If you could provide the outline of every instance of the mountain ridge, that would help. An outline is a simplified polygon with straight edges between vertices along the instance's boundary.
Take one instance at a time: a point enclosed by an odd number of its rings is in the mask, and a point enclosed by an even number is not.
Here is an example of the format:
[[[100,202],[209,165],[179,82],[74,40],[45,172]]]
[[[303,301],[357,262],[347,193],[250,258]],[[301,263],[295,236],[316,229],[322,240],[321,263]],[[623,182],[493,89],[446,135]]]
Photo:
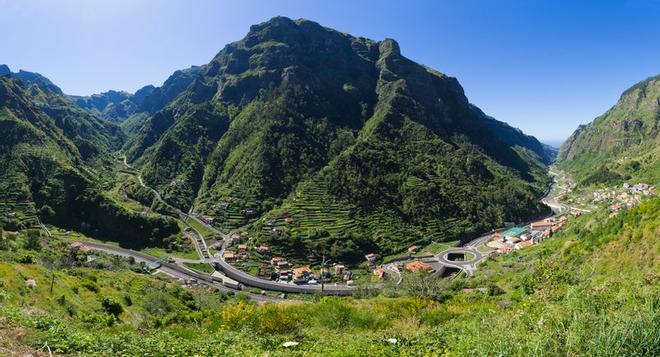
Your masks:
[[[411,206],[404,209],[404,181],[425,182],[434,181],[448,190],[459,177],[476,186],[499,180],[520,182],[507,188],[519,200],[505,203],[499,194],[489,219],[476,218],[490,223],[462,224],[453,231],[482,229],[510,218],[543,210],[534,197],[545,189],[544,166],[553,159],[538,141],[507,125],[486,116],[468,101],[458,80],[402,57],[397,41],[390,39],[375,41],[342,33],[310,21],[277,17],[252,27],[243,39],[226,45],[207,65],[201,66],[199,74],[182,93],[147,120],[144,126],[125,146],[128,159],[143,169],[144,179],[159,189],[169,201],[184,209],[194,205],[203,212],[220,216],[223,221],[242,225],[253,221],[246,212],[254,212],[263,218],[270,210],[281,210],[297,186],[311,180],[331,189],[322,194],[347,207],[352,221],[374,201],[386,208],[386,220],[396,219],[402,226],[421,221]],[[427,149],[410,144],[427,140],[438,147],[430,157],[436,168],[425,169],[421,179],[412,174],[415,165],[424,165]],[[467,189],[456,198],[464,202],[472,193],[488,201],[486,192],[475,193]],[[230,201],[236,210],[229,213],[219,209],[216,202]],[[384,157],[364,155],[377,148],[391,153]],[[414,166],[400,161],[407,154],[419,157]],[[375,170],[381,160],[392,161],[387,170]],[[438,170],[443,164],[460,170],[441,174]],[[363,176],[362,181],[355,182],[341,171]],[[432,210],[440,215],[451,215],[448,207]],[[463,209],[476,213],[474,204],[468,204]],[[464,158],[455,161],[442,158],[447,155]],[[380,190],[387,192],[383,199],[377,198]],[[338,236],[356,233],[349,229]],[[405,145],[410,151],[406,154],[400,150]],[[414,239],[422,239],[419,231]],[[522,206],[535,207],[527,211]]]
[[[572,173],[580,180],[589,183],[601,183],[620,182],[626,180],[648,180],[657,184],[660,180],[659,152],[660,142],[660,125],[660,75],[650,77],[630,87],[623,92],[614,106],[588,124],[580,125],[566,141],[558,153],[558,164]]]

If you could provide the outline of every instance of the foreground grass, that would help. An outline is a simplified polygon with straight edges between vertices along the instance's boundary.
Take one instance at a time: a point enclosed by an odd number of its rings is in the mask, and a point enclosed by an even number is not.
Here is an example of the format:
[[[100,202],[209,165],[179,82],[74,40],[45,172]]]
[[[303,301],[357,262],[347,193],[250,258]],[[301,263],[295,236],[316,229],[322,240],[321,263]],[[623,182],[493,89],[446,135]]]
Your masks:
[[[431,286],[410,276],[398,290],[385,289],[380,296],[359,298],[317,298],[310,302],[294,302],[258,304],[237,297],[226,301],[226,296],[199,290],[189,290],[139,274],[124,271],[114,272],[82,268],[69,272],[57,271],[60,283],[51,298],[44,280],[48,281],[48,271],[38,265],[5,264],[0,278],[3,282],[0,298],[0,335],[14,337],[0,339],[0,350],[19,351],[38,348],[46,342],[59,353],[90,355],[106,354],[141,355],[245,355],[298,356],[453,355],[548,356],[571,355],[598,356],[660,356],[660,305],[659,276],[660,198],[608,219],[605,211],[581,217],[570,224],[560,236],[522,251],[488,260],[473,278],[461,278]],[[107,315],[103,297],[111,297],[125,308],[111,324],[100,318],[84,318],[85,314]],[[71,314],[56,299],[61,294],[83,311]],[[37,290],[22,287],[24,277],[39,276]],[[96,275],[97,293],[81,286]],[[126,289],[134,300],[129,307],[120,293]],[[466,287],[486,287],[487,293],[465,291]],[[285,341],[299,342],[296,347],[284,348]]]

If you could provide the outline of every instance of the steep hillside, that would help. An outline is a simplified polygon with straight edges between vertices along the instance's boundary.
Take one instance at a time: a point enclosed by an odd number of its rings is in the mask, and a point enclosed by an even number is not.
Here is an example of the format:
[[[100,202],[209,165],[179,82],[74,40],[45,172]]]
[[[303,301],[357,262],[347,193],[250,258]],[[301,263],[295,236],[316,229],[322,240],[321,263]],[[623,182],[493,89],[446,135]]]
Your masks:
[[[118,126],[100,119],[93,115],[77,107],[63,94],[61,90],[48,79],[37,73],[22,71],[13,74],[5,65],[6,70],[4,75],[17,81],[26,100],[38,110],[43,112],[54,121],[55,126],[59,128],[64,136],[74,144],[83,160],[97,168],[110,159],[109,153],[120,148],[126,137]],[[24,102],[18,106],[24,106]]]
[[[137,246],[149,244],[159,244],[160,240],[179,230],[176,223],[167,218],[144,218],[126,211],[102,196],[96,168],[111,157],[109,152],[113,133],[99,121],[50,93],[35,90],[34,86],[4,75],[0,79],[0,126],[3,137],[0,147],[0,166],[4,167],[0,175],[0,206],[4,213],[0,225],[13,229],[35,225],[37,213],[46,223],[54,223],[64,227],[84,230],[91,234]],[[17,219],[22,216],[30,219]]]
[[[660,94],[660,75],[647,79],[635,85],[624,92],[617,103],[612,108],[589,124],[580,126],[563,145],[558,156],[558,164],[569,171],[579,180],[587,184],[614,183],[629,179],[654,183],[660,183]]]
[[[306,20],[295,21],[279,17],[252,27],[244,39],[226,46],[209,64],[205,65],[189,87],[148,121],[126,148],[129,159],[142,167],[145,179],[164,193],[164,197],[185,210],[195,202],[198,210],[219,216],[223,227],[233,228],[261,215],[264,219],[253,228],[261,231],[260,224],[293,216],[312,223],[295,228],[300,239],[307,241],[300,254],[311,248],[313,231],[343,246],[340,250],[350,250],[354,246],[386,252],[397,250],[410,242],[425,240],[432,233],[444,239],[465,235],[540,212],[542,208],[537,199],[547,183],[543,165],[552,159],[537,140],[489,117],[468,102],[457,80],[403,58],[394,39],[378,42],[341,33]],[[377,226],[388,227],[383,233],[368,237]],[[285,231],[277,240],[291,236]],[[315,220],[314,216],[324,216],[325,221]]]

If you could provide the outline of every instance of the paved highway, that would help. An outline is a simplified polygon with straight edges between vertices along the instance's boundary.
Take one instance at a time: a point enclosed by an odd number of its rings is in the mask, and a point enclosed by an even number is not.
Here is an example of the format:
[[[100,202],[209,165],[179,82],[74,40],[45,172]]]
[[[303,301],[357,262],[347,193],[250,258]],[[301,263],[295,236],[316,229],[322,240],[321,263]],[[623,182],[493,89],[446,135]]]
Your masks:
[[[156,190],[144,184],[141,175],[137,175],[140,184],[154,192],[159,201],[175,210],[184,220],[192,219],[222,237],[224,241],[222,248],[218,256],[210,256],[203,236],[191,226],[198,238],[193,241],[200,255],[201,261],[211,263],[216,270],[223,272],[226,276],[248,286],[256,287],[261,289],[291,293],[321,293],[321,285],[299,285],[272,281],[256,277],[233,266],[222,259],[222,254],[226,247],[230,234],[226,234],[207,224],[191,214],[187,214],[165,202]],[[457,268],[463,270],[469,277],[477,270],[477,264],[489,256],[478,251],[477,247],[483,245],[490,237],[490,233],[473,240],[462,247],[451,248],[438,254],[430,260],[425,261],[435,265],[439,264],[444,266]],[[562,213],[571,208],[559,202],[557,197],[548,197],[552,189],[552,185],[548,190],[542,202],[558,212]],[[355,288],[344,285],[325,285],[324,293],[335,295],[351,295]],[[472,253],[475,257],[468,261],[455,261],[447,259],[450,253],[468,253]],[[124,156],[124,164],[128,167],[134,169],[126,161]],[[410,259],[419,259],[412,256]],[[555,178],[553,185],[557,184]]]
[[[435,257],[439,263],[447,267],[451,267],[461,269],[470,277],[477,269],[477,264],[489,256],[478,251],[476,247],[467,245],[468,246],[452,248],[440,253]],[[448,259],[450,254],[465,254],[470,253],[474,256],[472,259],[460,261]]]
[[[210,275],[199,272],[174,264],[161,261],[160,259],[140,252],[100,243],[84,241],[84,244],[93,250],[104,252],[109,254],[132,258],[139,262],[152,263],[160,263],[158,270],[170,276],[187,280],[195,279],[197,282],[224,292],[237,292],[237,290],[228,288],[214,281]],[[251,293],[246,293],[253,299],[259,301],[279,301],[282,299]]]
[[[212,258],[216,268],[220,270],[230,278],[240,282],[247,286],[251,286],[263,289],[291,293],[321,293],[321,285],[299,285],[288,283],[277,282],[256,277],[233,266],[225,261],[221,257],[228,244],[229,240],[226,238],[221,250],[218,254],[221,258],[215,257]],[[325,284],[323,293],[330,295],[351,295],[354,288],[346,285],[341,285]]]

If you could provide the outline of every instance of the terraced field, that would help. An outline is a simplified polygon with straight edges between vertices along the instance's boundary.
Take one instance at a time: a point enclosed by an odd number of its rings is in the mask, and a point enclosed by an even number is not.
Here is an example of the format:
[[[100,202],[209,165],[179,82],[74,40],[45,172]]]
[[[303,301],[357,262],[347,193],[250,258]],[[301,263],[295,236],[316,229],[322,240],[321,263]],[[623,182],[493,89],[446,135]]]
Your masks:
[[[279,232],[301,237],[303,241],[309,242],[317,237],[336,237],[343,238],[361,236],[374,243],[378,248],[378,252],[384,255],[388,255],[406,252],[409,246],[416,245],[422,247],[433,242],[441,242],[447,240],[452,229],[457,229],[458,222],[454,220],[442,220],[429,221],[424,228],[416,228],[397,219],[395,212],[384,210],[366,215],[349,202],[341,201],[330,195],[327,181],[318,176],[299,186],[294,194],[285,201],[281,208],[269,212],[260,220],[249,228],[251,235],[266,241],[268,237]]]
[[[216,217],[215,226],[226,232],[239,228],[254,221],[258,214],[257,209],[261,207],[261,203],[257,196],[239,188],[235,188],[230,192],[221,195],[221,198],[211,204],[207,203],[203,205],[206,209],[203,212],[212,215]],[[254,214],[250,214],[249,210],[254,210]]]
[[[354,209],[347,203],[339,202],[327,194],[328,190],[327,183],[323,180],[317,178],[301,185],[292,197],[279,209],[270,212],[260,221],[262,234],[267,234],[274,229],[282,229],[286,227],[291,227],[303,233],[310,233],[316,231],[326,231],[332,235],[342,235],[351,229],[355,229],[357,224],[354,218]]]
[[[0,203],[0,219],[7,222],[11,222],[14,224],[8,224],[7,226],[17,225],[17,228],[28,228],[38,226],[38,220],[36,208],[33,202],[22,202],[7,200],[2,200]]]

